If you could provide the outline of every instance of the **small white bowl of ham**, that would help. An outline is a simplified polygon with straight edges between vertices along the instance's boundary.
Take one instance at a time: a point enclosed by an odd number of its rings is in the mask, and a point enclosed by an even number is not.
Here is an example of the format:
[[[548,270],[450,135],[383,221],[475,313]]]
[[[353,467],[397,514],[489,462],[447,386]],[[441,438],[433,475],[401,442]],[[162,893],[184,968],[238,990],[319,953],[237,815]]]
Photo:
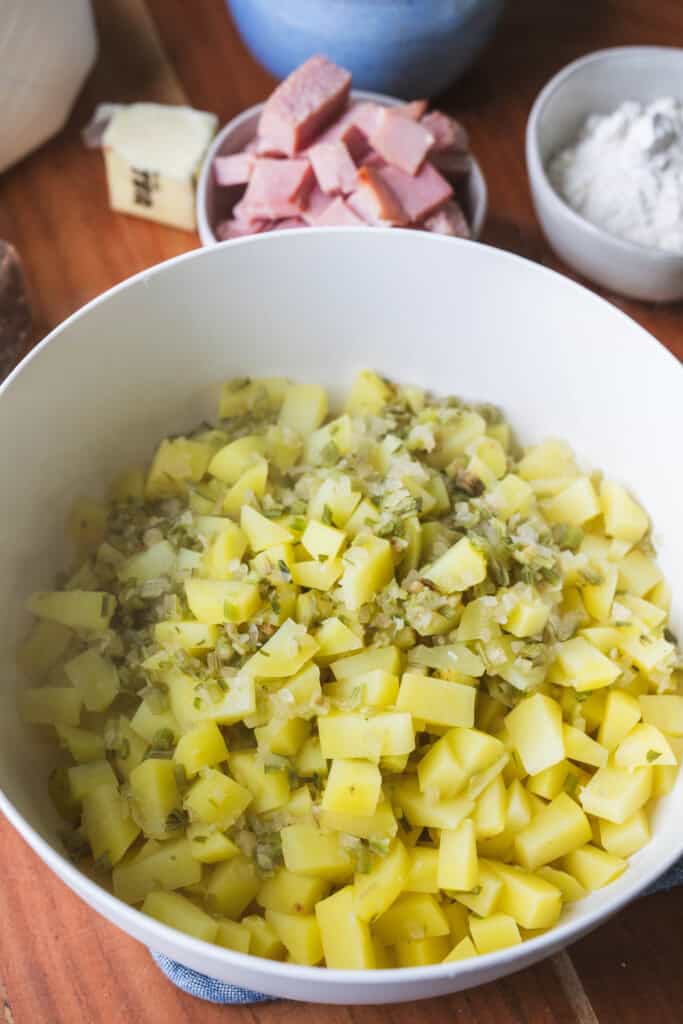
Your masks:
[[[242,112],[219,132],[205,158],[197,187],[197,217],[199,236],[204,246],[256,233],[302,227],[387,226],[415,228],[458,237],[480,237],[487,210],[487,189],[479,164],[468,151],[466,133],[460,124],[435,111],[426,113],[423,101],[408,104],[389,96],[354,90],[344,111],[312,139],[311,143],[293,157],[287,157],[258,133],[265,104],[258,104]],[[387,148],[399,153],[403,168],[384,159],[368,141],[378,117],[387,107],[401,115],[401,122],[392,117],[383,127]],[[420,145],[427,141],[421,129],[426,129],[435,140],[420,159]],[[261,204],[249,202],[256,193]],[[346,148],[333,145],[342,140]]]

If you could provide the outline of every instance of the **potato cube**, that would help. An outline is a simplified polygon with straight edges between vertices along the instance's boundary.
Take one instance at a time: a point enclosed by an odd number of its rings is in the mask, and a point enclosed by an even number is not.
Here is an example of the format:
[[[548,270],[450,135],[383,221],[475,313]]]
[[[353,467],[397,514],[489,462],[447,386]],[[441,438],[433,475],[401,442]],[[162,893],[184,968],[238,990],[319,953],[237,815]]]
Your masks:
[[[318,644],[318,649],[316,656],[318,661],[326,663],[344,654],[359,650],[363,647],[362,637],[355,633],[337,617],[329,617],[323,621],[315,635],[315,639]]]
[[[361,535],[365,535],[372,532],[372,527],[380,519],[380,512],[376,505],[367,498],[362,498],[352,514],[344,525],[344,529],[348,537],[355,538]]]
[[[183,728],[188,729],[199,722],[210,720],[220,724],[231,724],[244,719],[255,712],[256,706],[255,684],[253,678],[243,673],[231,678],[225,690],[218,689],[215,694],[205,696],[197,692],[194,678],[177,670],[170,670],[164,674],[164,679],[169,691],[171,712],[165,712],[154,719],[161,719],[158,728],[169,728],[175,733],[179,732],[178,722],[182,723]],[[134,726],[140,730],[135,723],[141,710],[137,711],[133,720]]]
[[[178,893],[172,892],[155,891],[147,895],[141,908],[142,912],[155,919],[161,923],[184,932],[198,939],[208,942],[215,942],[218,930],[218,922],[185,897]]]
[[[462,791],[467,781],[467,773],[460,764],[452,742],[453,729],[449,731],[437,741],[420,760],[417,767],[417,773],[420,789],[423,793],[433,791],[441,797],[450,797],[455,796]]]
[[[220,771],[212,768],[204,768],[200,777],[192,786],[184,797],[183,805],[190,815],[192,821],[215,826],[221,829],[226,829],[236,821],[253,800],[251,792]]]
[[[647,695],[643,694],[638,699],[642,715],[643,721],[658,728],[662,732],[672,736],[679,737],[683,736],[683,696],[673,694]]]
[[[599,501],[591,480],[587,477],[578,477],[557,495],[544,501],[542,505],[543,514],[550,523],[564,523],[575,526],[579,526],[599,515],[601,511]]]
[[[116,598],[111,594],[101,591],[87,591],[75,589],[67,591],[33,593],[27,603],[27,610],[40,619],[47,619],[73,629],[79,629],[100,632],[108,628],[117,605]]]
[[[264,758],[271,754],[289,757],[295,756],[310,733],[310,724],[302,718],[294,718],[284,719],[273,717],[266,725],[254,728],[254,733],[257,740],[258,748]]]
[[[318,644],[307,632],[305,627],[288,619],[279,628],[263,647],[247,661],[244,667],[245,672],[257,678],[274,678],[291,676],[298,672],[317,652]]]
[[[17,660],[20,667],[27,675],[37,678],[42,678],[52,667],[63,659],[73,638],[72,631],[59,623],[43,618],[36,623],[18,651]]]
[[[418,665],[442,671],[456,672],[464,676],[479,677],[485,673],[485,666],[483,660],[463,644],[455,643],[431,647],[419,645],[409,651],[409,660],[411,667]]]
[[[509,614],[503,628],[508,632],[519,638],[530,637],[542,632],[548,620],[550,609],[538,595],[533,594],[526,597],[519,597]]]
[[[583,789],[580,795],[581,804],[586,812],[620,825],[638,811],[650,798],[652,786],[652,769],[648,767],[637,768],[632,770],[614,767],[608,765],[598,770],[587,785]]]
[[[519,779],[514,779],[510,784],[507,791],[507,804],[505,826],[506,831],[513,835],[522,830],[531,820],[533,816],[531,801],[529,795]]]
[[[518,472],[525,480],[532,480],[548,477],[573,477],[577,475],[577,471],[573,454],[569,445],[565,441],[549,439],[528,449],[518,465]]]
[[[321,810],[319,814],[319,823],[321,828],[330,831],[342,832],[356,837],[372,839],[383,838],[393,838],[398,830],[398,825],[390,803],[381,796],[377,809],[374,814],[369,816],[348,814]]]
[[[291,795],[286,808],[289,815],[293,817],[308,817],[312,812],[313,803],[308,785],[304,784],[294,791]]]
[[[619,590],[625,590],[638,597],[643,597],[662,581],[662,572],[652,559],[638,550],[630,551],[618,564],[619,575],[618,582]]]
[[[486,421],[480,414],[470,410],[459,410],[457,417],[450,422],[440,426],[437,432],[437,446],[430,456],[430,463],[438,468],[444,468],[457,456],[463,454],[470,444],[486,433]]]
[[[441,832],[438,856],[438,872],[437,876],[439,888],[464,891],[472,890],[478,885],[479,873],[476,839],[475,822],[471,819],[465,819],[456,830],[445,830]]]
[[[563,902],[573,902],[584,898],[587,894],[587,890],[571,875],[564,871],[548,866],[543,866],[535,872],[535,876],[548,882],[556,888],[560,890]]]
[[[294,708],[304,711],[308,710],[311,706],[316,704],[321,695],[320,678],[320,670],[316,664],[308,664],[293,676],[287,679],[284,687],[277,691],[283,697],[283,689],[294,698]]]
[[[320,962],[323,957],[323,950],[318,920],[314,914],[290,914],[270,909],[266,909],[266,921],[271,926],[289,954],[291,962],[311,966]]]
[[[212,767],[227,760],[228,752],[223,736],[215,722],[209,720],[197,724],[181,737],[178,742],[173,755],[176,763],[182,765],[187,775],[191,776],[196,774],[203,768]]]
[[[174,572],[176,565],[176,552],[172,545],[166,540],[161,540],[143,551],[136,554],[125,560],[118,568],[118,576],[120,580],[125,581],[134,580],[138,582],[142,582],[170,575]]]
[[[557,702],[542,694],[538,693],[523,700],[505,717],[506,729],[526,771],[530,774],[535,774],[565,759],[565,752],[561,709]]]
[[[353,861],[347,851],[342,847],[336,834],[323,832],[314,825],[298,824],[287,826],[281,830],[282,846],[285,867],[293,873],[342,883],[353,875]]]
[[[411,672],[405,672],[402,677],[396,706],[400,710],[408,712],[417,718],[436,725],[473,727],[474,723],[474,715],[476,690],[472,687]]]
[[[115,867],[140,833],[140,828],[132,818],[127,802],[121,796],[116,783],[106,783],[86,793],[83,798],[83,808],[82,827],[92,851],[93,858],[97,860],[106,859],[107,864]]]
[[[308,436],[322,424],[327,414],[328,405],[326,391],[317,384],[290,384],[285,392],[279,418],[279,424],[286,427],[304,436]]]
[[[61,744],[66,748],[73,759],[80,764],[105,760],[105,747],[103,737],[92,731],[56,723],[55,728]]]
[[[366,674],[371,671],[382,670],[395,675],[401,674],[401,656],[397,647],[393,646],[368,648],[356,654],[352,654],[333,662],[330,667],[337,681]]]
[[[251,955],[274,960],[284,960],[285,947],[271,923],[255,914],[242,918],[242,925],[250,932],[250,951]]]
[[[394,567],[391,546],[388,540],[374,536],[356,537],[356,538],[343,557],[344,569],[340,584],[342,601],[346,608],[352,611],[356,610],[369,601],[394,578]]]
[[[318,718],[318,729],[322,754],[326,758],[360,758],[377,762],[380,756],[398,756],[409,753],[415,748],[414,731],[411,715],[406,710],[369,715],[358,713],[341,713]]]
[[[494,912],[498,905],[502,891],[502,882],[491,866],[492,862],[480,857],[479,862],[479,886],[471,892],[459,892],[451,893],[459,904],[466,907],[481,917],[485,917]]]
[[[421,939],[441,936],[450,934],[448,921],[440,905],[432,895],[419,893],[404,893],[375,921],[374,930],[378,938],[387,945],[402,941],[415,941]]]
[[[143,700],[130,722],[130,726],[135,734],[151,745],[155,744],[161,735],[165,736],[170,735],[174,742],[181,733],[181,727],[171,710],[157,711],[148,700]]]
[[[646,600],[629,594],[622,594],[620,597],[620,604],[630,610],[636,618],[652,630],[656,630],[665,620],[668,613],[650,600]]]
[[[515,867],[498,863],[492,863],[493,870],[497,873],[503,884],[499,902],[500,911],[511,916],[524,929],[545,929],[555,924],[560,916],[562,901],[561,890],[549,881]]]
[[[352,482],[348,476],[341,475],[333,477],[329,477],[323,482],[309,501],[307,512],[309,518],[313,520],[323,520],[323,518],[331,518],[332,524],[340,528],[344,528],[361,500],[361,494],[352,490]],[[325,508],[327,507],[330,516],[326,517]]]
[[[191,843],[192,857],[201,863],[212,864],[228,860],[239,855],[240,851],[239,847],[223,833],[218,831],[208,831],[206,827],[200,824],[188,826],[187,836]]]
[[[615,688],[608,691],[603,711],[599,721],[598,742],[610,752],[614,750],[641,718],[641,708],[637,698],[624,690]]]
[[[486,579],[487,568],[485,555],[467,538],[462,538],[424,572],[424,577],[432,582],[442,593],[447,594],[464,591]]]
[[[240,854],[224,862],[217,864],[212,870],[207,886],[207,904],[209,908],[232,919],[238,918],[258,893],[261,881],[254,863],[245,856]]]
[[[413,941],[396,943],[397,966],[402,967],[424,966],[443,962],[450,950],[450,940],[444,936],[439,936]]]
[[[608,762],[609,750],[577,728],[565,723],[563,727],[563,733],[566,755],[568,759],[596,767],[602,767]]]
[[[374,416],[378,415],[391,398],[391,390],[389,386],[381,377],[369,370],[360,372],[356,377],[348,394],[346,404],[346,411],[352,416]]]
[[[230,418],[243,415],[253,410],[266,411],[275,411],[279,408],[290,385],[288,380],[280,377],[262,378],[253,379],[235,378],[223,384],[220,397],[218,414],[221,419]]]
[[[287,772],[280,768],[267,769],[264,761],[257,752],[249,750],[232,752],[229,757],[229,764],[231,772],[242,787],[252,795],[251,811],[256,814],[262,814],[283,806],[288,802],[290,795],[290,786]]]
[[[621,669],[609,658],[582,637],[575,637],[557,645],[557,662],[568,681],[578,692],[593,690],[610,685],[621,673]]]
[[[279,868],[274,875],[266,878],[261,884],[256,899],[259,904],[267,910],[273,910],[288,914],[311,914],[317,902],[325,898],[331,885],[323,879],[298,875],[284,868]]]
[[[633,769],[631,768],[646,767],[655,764],[659,766],[677,764],[677,759],[667,740],[659,729],[653,725],[639,722],[620,743],[614,752],[613,759],[615,767]]]
[[[229,578],[235,563],[243,557],[247,547],[247,538],[241,529],[230,519],[225,518],[221,521],[227,525],[211,538],[201,560],[202,575],[212,579],[219,580]]]
[[[209,474],[229,485],[235,484],[246,470],[252,465],[255,456],[262,456],[265,452],[265,442],[262,436],[255,435],[246,435],[220,448],[213,456],[208,466]]]
[[[148,758],[131,772],[129,780],[131,795],[137,818],[147,836],[158,839],[166,839],[174,827],[172,815],[180,809],[180,797],[177,786],[174,762],[170,760],[154,758]]]
[[[399,689],[399,680],[397,676],[380,669],[376,669],[359,677],[353,677],[326,685],[325,690],[325,695],[335,700],[343,701],[358,700],[362,706],[379,707],[388,707],[395,704]]]
[[[320,742],[318,737],[312,736],[305,741],[296,757],[295,764],[295,769],[298,775],[302,778],[311,778],[316,775],[323,776],[327,774],[327,762],[321,751]]]
[[[80,695],[84,706],[89,711],[105,711],[118,694],[120,687],[118,671],[111,661],[93,649],[89,649],[64,664],[64,670],[69,680]]]
[[[81,706],[81,696],[73,687],[45,686],[38,688],[30,688],[20,692],[18,698],[19,711],[23,722],[34,725],[53,725],[78,726],[80,720]]]
[[[627,867],[627,861],[613,854],[599,849],[591,844],[588,844],[566,855],[562,860],[562,868],[576,878],[579,883],[588,891],[593,891],[601,888],[618,878]]]
[[[299,586],[321,591],[329,591],[344,573],[343,560],[336,558],[321,562],[313,560],[296,562],[291,568],[293,582]]]
[[[416,892],[437,893],[439,889],[438,876],[439,850],[432,847],[420,846],[413,846],[407,850],[409,865],[408,876],[403,889],[409,892]]]
[[[269,465],[267,460],[258,456],[254,456],[254,462],[240,477],[237,481],[228,491],[223,500],[222,508],[225,513],[235,518],[239,517],[241,510],[246,504],[250,504],[264,496],[268,479]]]
[[[570,766],[567,761],[562,761],[536,774],[530,775],[526,783],[528,791],[547,800],[553,800],[563,789],[569,772]]]
[[[248,953],[251,939],[251,934],[248,928],[241,924],[231,921],[218,921],[218,928],[215,943],[224,948],[243,953]]]
[[[168,891],[187,887],[199,883],[202,876],[202,865],[192,856],[192,844],[187,838],[164,842],[143,859],[116,864],[112,876],[113,889],[114,895],[128,903],[135,904],[142,902],[148,893],[160,889]]]
[[[613,482],[603,481],[600,491],[600,501],[605,527],[605,532],[610,536],[635,544],[642,538],[649,528],[649,520],[643,509],[628,493],[625,488]]]
[[[248,621],[260,607],[261,601],[257,584],[234,580],[221,580],[187,579],[185,583],[185,593],[190,610],[198,621],[211,625],[229,622],[237,624]]]
[[[318,922],[326,966],[333,969],[373,969],[377,963],[369,925],[365,922],[361,921],[355,913],[353,903],[353,886],[348,885],[316,904],[315,912]]]
[[[626,630],[622,630],[622,634],[618,646],[635,666],[648,676],[656,669],[668,661],[675,652],[675,646],[662,638],[654,637],[645,633],[638,636],[629,635]]]
[[[219,632],[216,625],[209,626],[199,622],[191,621],[166,621],[156,623],[154,627],[154,640],[161,647],[170,651],[184,650],[191,654],[200,654],[215,647]]]
[[[244,505],[241,510],[240,519],[240,529],[247,538],[250,549],[255,554],[274,547],[293,543],[295,537],[292,531],[284,526],[268,518],[249,505]]]
[[[607,852],[621,858],[627,858],[631,856],[648,843],[650,839],[650,829],[648,819],[645,811],[641,809],[621,824],[616,824],[600,819],[599,826],[600,840],[601,844]]]
[[[447,956],[443,960],[444,963],[456,962],[474,957],[478,955],[474,945],[469,935],[464,937],[458,942]]]
[[[507,796],[502,775],[498,774],[481,793],[477,800],[473,817],[477,839],[485,839],[502,833],[505,827],[507,806]]]
[[[582,599],[586,610],[592,618],[599,622],[604,622],[609,619],[617,587],[618,571],[615,565],[603,563],[600,571],[601,581],[595,584],[589,583],[581,588]]]
[[[522,942],[517,924],[511,916],[503,913],[497,913],[485,918],[470,917],[470,928],[473,941],[477,951],[481,955],[519,944]]]
[[[315,520],[309,520],[301,539],[303,546],[314,559],[334,559],[339,555],[346,541],[346,535],[343,531]]]
[[[395,787],[394,800],[402,809],[410,825],[431,828],[456,829],[463,819],[470,815],[474,809],[474,802],[462,796],[448,798],[434,799],[431,793],[421,793],[417,781],[409,777],[401,780]]]
[[[509,473],[486,495],[486,500],[497,516],[504,520],[508,520],[513,515],[517,513],[526,514],[534,503],[534,492],[527,482],[515,474]]]
[[[653,776],[651,795],[653,799],[658,797],[667,795],[673,789],[678,777],[678,766],[666,766],[658,767],[655,765],[652,770]]]
[[[206,472],[214,450],[208,445],[182,437],[171,439],[164,439],[157,449],[147,476],[145,487],[145,497],[150,501],[185,493],[187,482],[199,482]]]
[[[560,793],[555,799],[536,814],[530,823],[517,834],[514,845],[517,860],[526,869],[532,871],[559,858],[589,841],[592,834],[588,819],[577,803],[564,793]]]
[[[333,760],[321,804],[322,808],[327,811],[360,815],[370,815],[375,812],[379,799],[382,783],[382,778],[378,766],[368,761],[337,758]]]
[[[353,895],[353,910],[361,921],[371,922],[388,910],[406,886],[409,868],[409,860],[404,845],[397,839],[385,856],[376,858],[370,871],[364,874],[357,873],[354,878]]]
[[[117,779],[108,761],[103,759],[77,765],[68,769],[69,789],[74,800],[81,801],[87,795],[103,785],[117,785]]]

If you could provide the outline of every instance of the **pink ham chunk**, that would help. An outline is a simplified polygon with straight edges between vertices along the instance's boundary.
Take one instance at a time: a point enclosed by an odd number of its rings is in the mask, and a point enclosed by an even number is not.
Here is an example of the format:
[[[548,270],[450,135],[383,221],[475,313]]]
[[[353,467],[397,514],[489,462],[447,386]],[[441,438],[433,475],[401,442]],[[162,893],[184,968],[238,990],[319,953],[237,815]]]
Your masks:
[[[270,229],[271,230],[290,229],[303,228],[308,226],[306,222],[301,218],[297,217],[293,217],[280,220],[274,223]]]
[[[388,108],[381,111],[374,131],[370,137],[370,142],[374,150],[390,164],[412,175],[416,174],[434,142],[434,137],[423,125],[406,117],[396,110]]]
[[[361,133],[369,140],[377,127],[380,116],[385,108],[376,103],[367,101],[363,101],[356,104],[351,108],[350,115],[352,122]]]
[[[410,218],[405,212],[399,199],[383,176],[386,169],[380,170],[364,165],[358,171],[356,190],[348,197],[348,203],[357,215],[370,224],[399,226],[407,223]]]
[[[248,186],[240,205],[243,209],[243,219],[251,220],[256,218],[272,220],[299,216],[307,201],[308,195],[314,183],[314,177],[309,162],[304,159],[280,159],[260,158],[255,161]]]
[[[357,162],[366,151],[368,145],[366,136],[354,122],[354,106],[350,106],[335,122],[317,137],[314,145],[330,142],[342,142],[347,148],[352,158]]]
[[[322,192],[319,186],[315,184],[309,194],[306,206],[301,213],[301,217],[310,225],[314,225],[318,219],[326,210],[332,201],[331,197]]]
[[[417,175],[413,176],[393,166],[386,166],[376,172],[385,184],[397,198],[405,212],[407,220],[412,223],[423,220],[453,196],[453,189],[446,180],[427,160]]]
[[[258,134],[275,145],[288,155],[294,155],[311,143],[315,136],[343,111],[349,95],[351,83],[351,74],[321,56],[314,56],[291,73],[275,90],[265,104],[259,121]]]
[[[332,201],[324,212],[315,222],[315,226],[367,226],[365,221],[358,216],[345,200],[341,197],[337,197]]]
[[[345,144],[340,141],[319,143],[310,148],[307,153],[319,186],[324,193],[331,195],[347,194],[354,190],[356,179],[357,169]]]
[[[432,111],[422,116],[420,124],[434,137],[432,151],[436,153],[449,150],[464,153],[468,150],[468,137],[464,126],[456,120],[438,111]]]
[[[471,237],[470,229],[462,209],[455,200],[450,200],[423,222],[424,229],[430,232],[442,234],[454,237],[467,238]]]
[[[224,187],[239,185],[245,185],[249,181],[255,160],[254,156],[247,152],[216,157],[214,161],[214,171],[217,184]]]
[[[219,223],[215,232],[217,238],[221,241],[225,241],[263,232],[269,230],[272,222],[263,220],[255,221],[249,221],[243,220],[237,217]]]
[[[402,104],[394,109],[405,117],[415,121],[420,121],[427,109],[428,104],[427,100],[421,99]]]

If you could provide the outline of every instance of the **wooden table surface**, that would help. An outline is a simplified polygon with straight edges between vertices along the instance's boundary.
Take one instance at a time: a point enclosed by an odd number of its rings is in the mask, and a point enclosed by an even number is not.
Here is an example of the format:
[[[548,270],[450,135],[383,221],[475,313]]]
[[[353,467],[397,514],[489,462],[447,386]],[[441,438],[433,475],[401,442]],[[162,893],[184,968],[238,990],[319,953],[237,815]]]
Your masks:
[[[209,1022],[351,1024],[412,1024],[428,1015],[434,1022],[462,1020],[491,1024],[596,1024],[678,1024],[683,1018],[683,890],[643,898],[565,953],[497,983],[432,1002],[382,1008],[323,1007],[285,1002],[249,1008],[214,1007],[178,992],[159,972],[143,948],[93,912],[57,881],[3,819],[0,823],[0,1000],[2,1024],[139,1024]],[[24,258],[35,311],[35,341],[89,299],[133,273],[199,245],[197,236],[109,212],[101,154],[83,149],[78,134],[98,101],[152,100],[187,103],[216,112],[222,122],[266,96],[274,83],[244,49],[220,0],[101,0],[96,3],[101,49],[99,60],[62,135],[0,178],[0,237],[16,243]],[[439,102],[464,120],[489,184],[491,206],[485,241],[553,266],[559,266],[541,236],[532,210],[524,162],[524,126],[533,97],[548,77],[572,58],[605,46],[631,44],[683,45],[683,6],[679,0],[549,0],[511,0],[502,28],[477,67]],[[653,307],[608,296],[683,358],[682,307]]]

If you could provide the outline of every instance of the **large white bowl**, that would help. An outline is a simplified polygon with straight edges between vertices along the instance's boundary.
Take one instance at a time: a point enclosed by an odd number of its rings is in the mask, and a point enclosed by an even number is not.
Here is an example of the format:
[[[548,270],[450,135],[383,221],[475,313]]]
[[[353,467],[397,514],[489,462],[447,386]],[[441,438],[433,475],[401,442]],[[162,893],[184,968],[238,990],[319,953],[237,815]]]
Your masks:
[[[609,114],[627,99],[647,103],[663,96],[683,97],[683,49],[663,47],[620,47],[595,52],[571,63],[550,80],[536,99],[529,117],[526,134],[526,158],[534,206],[549,243],[560,258],[590,280],[612,291],[638,299],[658,302],[683,300],[683,256],[622,239],[593,224],[572,209],[557,192],[549,180],[546,169],[551,158],[574,141],[582,125],[591,113]]]
[[[509,254],[477,244],[413,232],[361,229],[345,231],[288,232],[233,242],[177,258],[116,287],[65,322],[24,361],[0,390],[0,523],[0,620],[4,625],[0,639],[0,808],[51,869],[98,911],[139,940],[197,970],[260,991],[296,999],[332,1003],[386,1003],[438,995],[481,984],[537,961],[588,931],[633,898],[683,852],[683,779],[655,811],[653,837],[617,882],[572,906],[558,927],[518,947],[461,963],[365,973],[302,967],[254,958],[209,945],[162,925],[113,898],[65,859],[55,836],[57,822],[45,789],[51,748],[17,720],[15,646],[29,621],[21,606],[30,590],[46,587],[64,562],[62,523],[74,495],[92,493],[120,469],[149,454],[160,436],[187,428],[214,413],[218,382],[232,375],[284,374],[325,383],[338,396],[358,369],[370,366],[403,381],[501,404],[526,442],[553,435],[572,439],[579,456],[633,486],[652,513],[664,570],[676,587],[683,576],[683,545],[679,542],[683,484],[676,467],[683,428],[683,369],[654,339],[615,308],[563,277]],[[674,600],[673,629],[683,626],[680,586]]]
[[[219,244],[215,229],[219,223],[227,218],[234,203],[235,189],[227,189],[217,184],[214,171],[214,161],[216,157],[238,153],[256,136],[258,123],[264,104],[260,103],[246,109],[229,122],[218,132],[205,156],[198,179],[196,195],[196,215],[199,235],[203,245],[208,246]],[[485,222],[488,202],[487,187],[481,168],[475,158],[471,156],[471,169],[462,185],[456,188],[456,193],[463,202],[473,238],[479,239]],[[350,96],[354,103],[367,101],[390,107],[400,105],[403,101],[394,97],[366,91],[354,90]]]

